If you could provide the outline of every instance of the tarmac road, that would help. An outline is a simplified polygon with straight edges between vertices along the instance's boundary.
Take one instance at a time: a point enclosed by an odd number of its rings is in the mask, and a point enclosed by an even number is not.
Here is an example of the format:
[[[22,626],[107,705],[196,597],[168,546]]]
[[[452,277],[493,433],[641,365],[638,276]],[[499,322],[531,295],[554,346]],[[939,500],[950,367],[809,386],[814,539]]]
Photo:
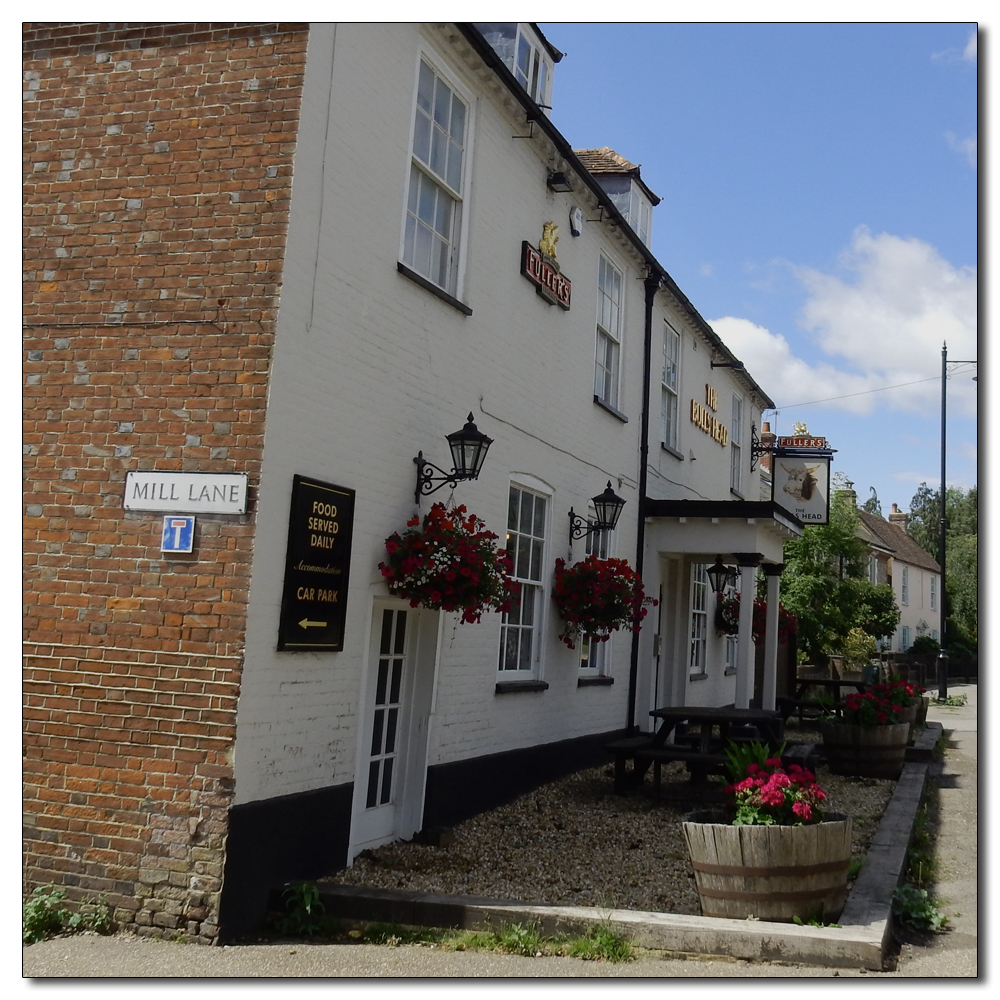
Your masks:
[[[387,978],[841,978],[978,977],[978,773],[977,686],[952,685],[948,694],[967,694],[969,704],[958,709],[931,705],[927,718],[943,724],[949,747],[938,781],[941,823],[936,842],[938,881],[933,893],[950,922],[946,934],[910,936],[900,950],[897,968],[887,973],[711,959],[700,960],[654,957],[617,965],[564,958],[531,958],[483,953],[443,951],[424,946],[322,945],[284,943],[210,948],[141,938],[80,935],[47,941],[23,949],[23,977],[76,979],[72,986],[79,990],[80,979],[155,978],[187,980],[184,993],[191,995],[192,979]],[[214,991],[223,984],[204,985]]]

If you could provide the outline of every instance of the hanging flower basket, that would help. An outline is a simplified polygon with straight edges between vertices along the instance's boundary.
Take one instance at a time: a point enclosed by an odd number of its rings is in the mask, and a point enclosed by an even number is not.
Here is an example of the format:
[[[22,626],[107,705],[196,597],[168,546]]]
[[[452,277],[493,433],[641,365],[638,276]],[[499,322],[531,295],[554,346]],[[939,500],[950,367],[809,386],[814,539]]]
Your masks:
[[[411,606],[451,612],[461,612],[463,623],[477,623],[486,610],[507,612],[520,586],[509,577],[512,564],[505,550],[497,548],[498,535],[485,529],[485,523],[461,505],[448,509],[441,503],[435,503],[421,522],[417,515],[410,519],[402,535],[395,532],[384,541],[388,560],[378,564],[392,594],[409,599]]]
[[[556,559],[553,598],[564,624],[558,638],[572,650],[584,634],[596,641],[606,641],[614,631],[624,628],[639,632],[641,619],[648,613],[643,605],[644,593],[641,579],[624,559],[603,559],[592,555],[570,567],[561,559]]]
[[[724,599],[717,604],[716,627],[727,635],[738,635],[741,599],[739,594]],[[759,647],[763,645],[766,628],[767,603],[763,599],[755,598],[753,607],[752,632],[754,644]],[[779,643],[784,644],[797,632],[797,616],[779,603],[778,626],[778,635]]]

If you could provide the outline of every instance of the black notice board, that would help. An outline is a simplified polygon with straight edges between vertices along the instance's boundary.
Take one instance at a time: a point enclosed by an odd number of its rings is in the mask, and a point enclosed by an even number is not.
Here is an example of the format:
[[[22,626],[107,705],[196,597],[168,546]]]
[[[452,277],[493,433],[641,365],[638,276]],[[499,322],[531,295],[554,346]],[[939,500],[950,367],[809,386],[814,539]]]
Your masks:
[[[293,480],[285,570],[277,649],[285,650],[340,651],[344,649],[344,633],[356,491],[296,475]]]

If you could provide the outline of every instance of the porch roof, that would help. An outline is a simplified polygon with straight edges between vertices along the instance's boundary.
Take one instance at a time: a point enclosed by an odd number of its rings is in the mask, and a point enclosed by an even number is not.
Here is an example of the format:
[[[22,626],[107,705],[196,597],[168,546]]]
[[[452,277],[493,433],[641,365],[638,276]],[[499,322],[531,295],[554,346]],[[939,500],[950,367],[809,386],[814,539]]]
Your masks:
[[[709,553],[728,554],[758,552],[765,562],[781,562],[783,542],[801,535],[804,525],[793,515],[774,501],[669,500],[646,498],[642,506],[642,514],[648,520],[659,523],[667,533],[656,533],[653,523],[647,539],[662,550],[690,554]],[[685,531],[668,530],[669,518],[685,525]]]

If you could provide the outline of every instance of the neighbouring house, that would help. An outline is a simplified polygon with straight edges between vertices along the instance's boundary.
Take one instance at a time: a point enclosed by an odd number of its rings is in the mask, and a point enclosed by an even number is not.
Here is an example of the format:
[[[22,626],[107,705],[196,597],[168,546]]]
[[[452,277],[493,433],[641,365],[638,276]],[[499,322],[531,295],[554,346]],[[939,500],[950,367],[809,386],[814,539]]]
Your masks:
[[[635,166],[610,149],[576,151],[547,118],[559,50],[531,23],[26,23],[24,27],[25,213],[25,885],[64,884],[73,899],[106,892],[119,921],[144,934],[177,934],[208,943],[242,938],[260,927],[271,888],[341,869],[365,848],[458,821],[605,756],[602,744],[630,729],[647,730],[656,705],[748,703],[755,693],[749,601],[737,637],[718,632],[705,569],[719,558],[736,568],[743,593],[765,572],[770,615],[760,698],[773,706],[782,544],[803,525],[764,495],[751,448],[769,399],[648,249],[654,196]],[[521,590],[514,607],[472,624],[390,594],[380,570],[386,539],[439,500],[463,504],[505,540]],[[645,580],[648,613],[641,632],[566,648],[550,593],[557,557],[571,563],[589,554],[627,559]],[[449,466],[447,438],[468,416],[492,442],[478,478],[421,491],[421,462]],[[615,530],[574,533],[571,511],[591,522],[606,483],[626,502]]]
[[[892,636],[880,637],[886,651],[905,654],[918,636],[926,636],[940,642],[941,608],[941,571],[939,565],[907,532],[908,515],[894,503],[888,519],[859,508],[860,532],[868,547],[868,564],[869,578],[872,582],[890,584],[900,612],[900,622]]]

